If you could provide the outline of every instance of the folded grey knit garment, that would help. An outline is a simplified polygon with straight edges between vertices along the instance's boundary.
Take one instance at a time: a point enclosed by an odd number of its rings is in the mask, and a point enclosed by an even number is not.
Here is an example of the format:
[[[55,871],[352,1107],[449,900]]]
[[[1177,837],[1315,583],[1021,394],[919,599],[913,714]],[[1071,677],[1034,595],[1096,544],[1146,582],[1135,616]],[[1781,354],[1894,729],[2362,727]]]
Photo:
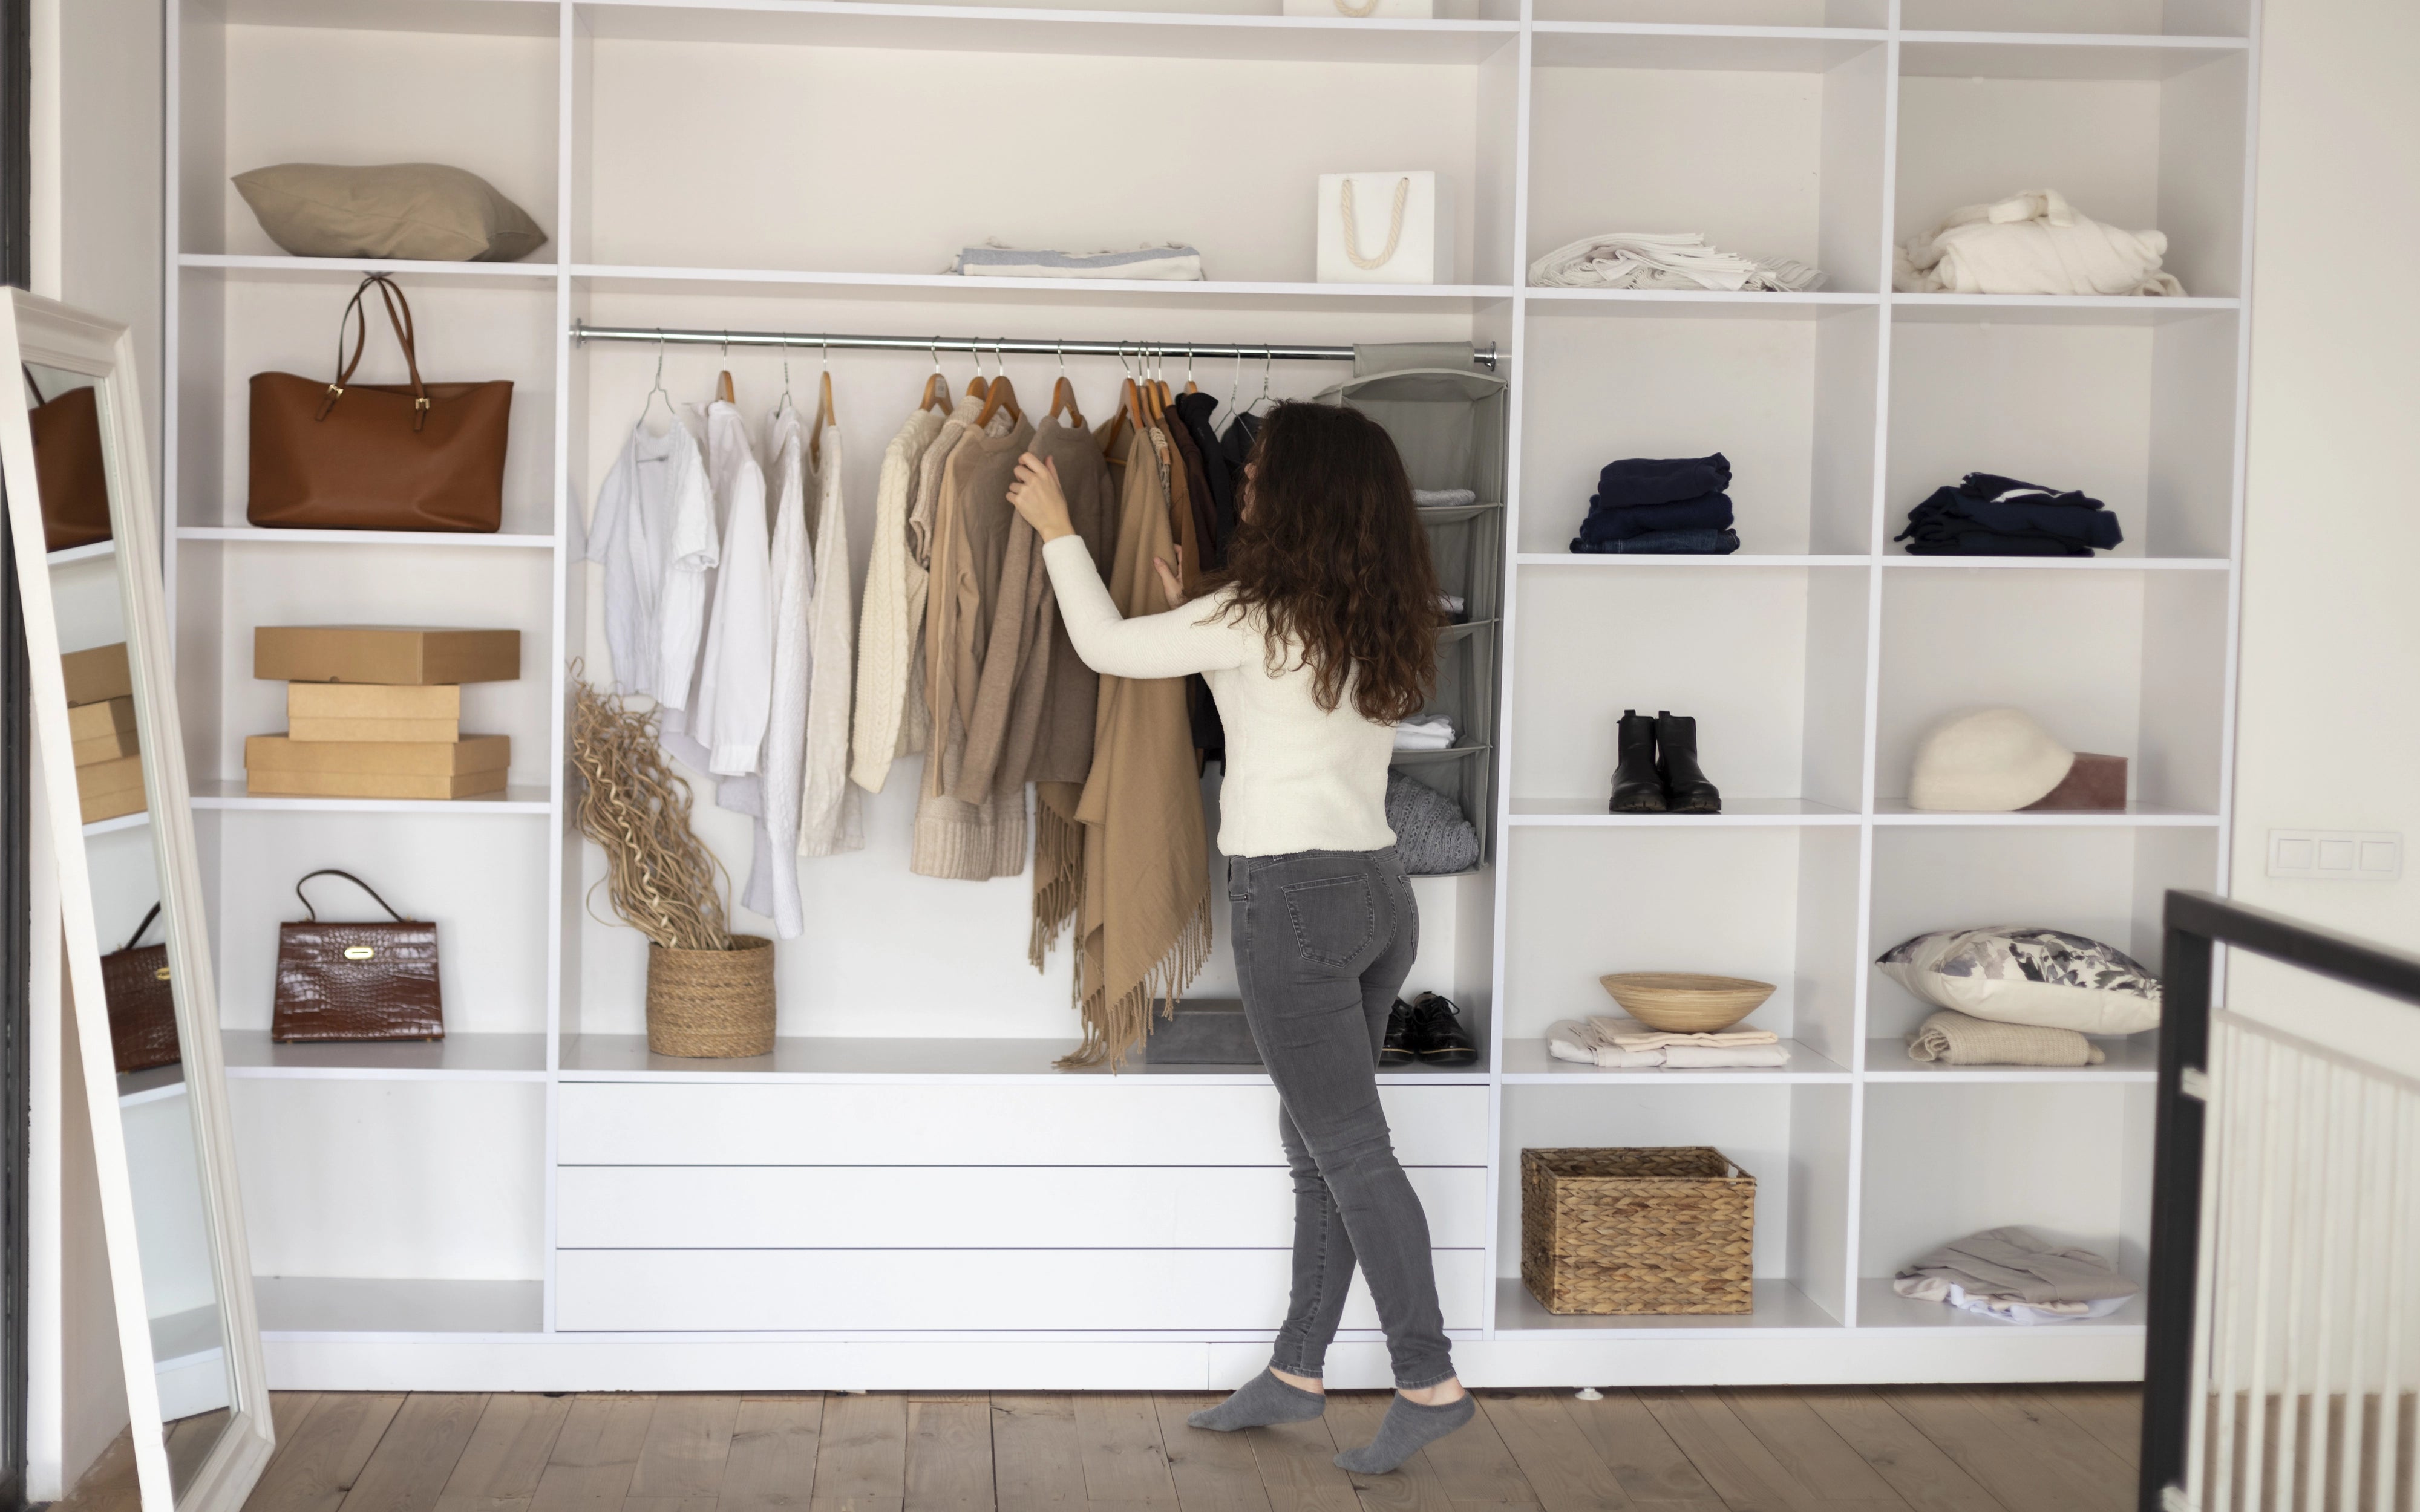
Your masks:
[[[2092,1302],[2135,1295],[2139,1285],[2118,1273],[2106,1258],[2084,1249],[2053,1247],[2021,1227],[2009,1227],[1985,1231],[1947,1244],[1900,1269],[1900,1279],[1931,1278],[1955,1283],[1970,1294],[2014,1299],[2031,1304]]]
[[[1440,874],[1466,872],[1478,867],[1481,848],[1475,828],[1450,798],[1398,771],[1388,772],[1385,805],[1388,823],[1397,835],[1396,851],[1407,874]]]
[[[1910,1058],[1951,1065],[2024,1065],[2053,1067],[2078,1067],[2104,1062],[2105,1052],[2076,1030],[1987,1021],[1947,1009],[1934,1011],[1907,1041]]]

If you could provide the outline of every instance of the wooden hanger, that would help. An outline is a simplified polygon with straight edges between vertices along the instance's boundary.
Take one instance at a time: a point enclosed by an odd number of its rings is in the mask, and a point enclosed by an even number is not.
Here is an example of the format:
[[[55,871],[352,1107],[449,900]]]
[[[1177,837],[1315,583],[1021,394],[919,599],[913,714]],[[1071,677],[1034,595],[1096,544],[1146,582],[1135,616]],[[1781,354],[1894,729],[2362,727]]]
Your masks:
[[[1065,370],[1063,347],[1059,355],[1059,372],[1053,387],[1052,402],[1047,417],[1055,420],[1062,420],[1078,429],[1089,429]]]
[[[820,470],[820,441],[826,427],[836,423],[831,378],[828,366],[820,375],[818,409],[813,427],[809,443],[810,464]]]
[[[983,374],[982,356],[979,346],[972,348],[977,370],[975,375],[970,380],[966,391],[966,398],[980,401],[986,399],[988,384]]]
[[[736,388],[732,375],[727,369],[720,373],[717,384],[717,396],[722,402],[736,405]]]
[[[938,406],[945,416],[954,412],[949,385],[942,372],[938,353],[938,337],[932,350],[935,371],[927,378],[919,406],[920,411],[930,411]]]

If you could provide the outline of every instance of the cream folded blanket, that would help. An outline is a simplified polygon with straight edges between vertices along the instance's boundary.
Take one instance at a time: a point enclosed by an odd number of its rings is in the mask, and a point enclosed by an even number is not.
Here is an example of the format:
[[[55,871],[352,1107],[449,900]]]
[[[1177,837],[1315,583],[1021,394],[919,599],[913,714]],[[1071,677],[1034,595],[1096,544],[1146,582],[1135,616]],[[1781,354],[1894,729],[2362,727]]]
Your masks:
[[[2081,1033],[2069,1029],[2010,1024],[1979,1019],[1948,1009],[1933,1012],[1908,1041],[1908,1053],[1914,1060],[1954,1065],[2024,1065],[2053,1067],[2076,1067],[2103,1063],[2105,1052]]]
[[[1993,204],[1967,206],[1952,211],[1931,230],[1916,235],[1895,251],[1894,287],[1898,292],[2041,295],[2184,295],[2180,280],[2161,269],[2167,240],[2160,231],[2129,232],[2099,223],[2074,209],[2056,190],[2027,191]]]
[[[2110,1315],[2141,1290],[2138,1284],[2118,1273],[2105,1257],[2079,1248],[2051,1246],[2023,1228],[2011,1227],[1984,1231],[1947,1244],[1902,1268],[1892,1281],[1897,1294],[1914,1299],[1935,1301],[2014,1324],[2054,1322]]]
[[[1802,292],[1821,286],[1825,274],[1789,258],[1760,259],[1726,252],[1708,243],[1700,233],[1607,232],[1568,243],[1535,261],[1529,270],[1530,285],[1641,289],[1671,288],[1730,291]]]
[[[1736,1043],[1712,1042],[1725,1037],[1652,1034],[1632,1019],[1602,1017],[1586,1020],[1564,1020],[1550,1026],[1546,1040],[1551,1057],[1604,1069],[1708,1069],[1776,1068],[1788,1065],[1789,1053],[1769,1031],[1745,1031],[1755,1042]],[[1632,1047],[1624,1040],[1642,1038],[1659,1042]]]

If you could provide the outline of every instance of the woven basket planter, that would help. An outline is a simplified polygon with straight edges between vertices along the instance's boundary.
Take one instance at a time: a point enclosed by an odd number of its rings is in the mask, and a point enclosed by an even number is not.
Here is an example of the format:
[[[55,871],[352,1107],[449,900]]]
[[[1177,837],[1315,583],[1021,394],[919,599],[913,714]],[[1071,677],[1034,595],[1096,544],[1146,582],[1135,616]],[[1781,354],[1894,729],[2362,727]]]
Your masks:
[[[760,936],[737,934],[729,950],[681,949],[649,945],[646,1011],[648,1047],[653,1054],[694,1057],[737,1057],[770,1054],[775,1038],[774,954],[771,941]]]
[[[1581,1315],[1640,1314],[1743,1314],[1751,1311],[1755,1179],[1710,1147],[1627,1149],[1531,1149],[1522,1150],[1522,1276],[1526,1286],[1549,1313]]]

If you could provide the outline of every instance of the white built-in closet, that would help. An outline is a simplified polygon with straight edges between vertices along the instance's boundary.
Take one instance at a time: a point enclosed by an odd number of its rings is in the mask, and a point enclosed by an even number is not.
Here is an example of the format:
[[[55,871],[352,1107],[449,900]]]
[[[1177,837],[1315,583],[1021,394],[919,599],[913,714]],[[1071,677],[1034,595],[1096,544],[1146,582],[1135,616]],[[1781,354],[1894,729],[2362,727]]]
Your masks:
[[[2223,883],[2235,636],[2253,4],[2226,0],[1478,0],[1433,22],[1282,18],[1272,0],[1149,0],[1066,8],[801,0],[178,0],[170,6],[167,565],[247,1210],[273,1382],[290,1387],[1203,1386],[1255,1370],[1282,1305],[1288,1196],[1260,1076],[1051,1072],[1075,1029],[1063,951],[1040,977],[1026,966],[1027,884],[931,882],[906,870],[915,763],[868,805],[865,851],[801,864],[811,928],[779,954],[781,1048],[770,1063],[652,1062],[644,1052],[644,941],[590,907],[597,859],[567,827],[561,745],[566,663],[604,656],[580,523],[651,381],[652,347],[573,343],[571,324],[1254,343],[1495,342],[1512,384],[1490,866],[1419,884],[1424,944],[1409,986],[1452,995],[1485,1033],[1480,1067],[1385,1076],[1401,1149],[1429,1204],[1462,1368],[1479,1383],[2127,1378],[2139,1369],[2141,1304],[2099,1323],[2012,1330],[1890,1294],[1892,1270],[1933,1243],[1999,1222],[2069,1234],[2143,1273],[2154,1056],[2142,1040],[2079,1072],[1918,1067],[1899,1043],[1924,1010],[1868,964],[1901,937],[1937,926],[2040,921],[2109,940],[2156,965],[2162,889]],[[227,184],[230,173],[291,161],[454,162],[534,212],[554,239],[524,265],[404,265],[427,377],[516,381],[503,533],[489,536],[266,532],[244,524],[247,378],[328,370],[356,265],[279,254]],[[283,728],[283,687],[250,677],[255,625],[367,622],[515,626],[524,634],[523,681],[466,688],[464,727],[514,739],[506,800],[448,804],[245,797],[241,738]],[[1551,1319],[1518,1284],[1518,1151],[1532,1145],[1714,1144],[1759,1178],[1756,1310],[1739,1318]],[[333,864],[441,925],[448,1037],[441,1045],[275,1047],[268,1040],[275,936],[302,872]],[[1902,297],[1888,293],[1888,244],[1959,205],[2054,187],[2099,220],[2165,231],[2183,300]],[[1599,973],[1649,967],[1729,972],[1782,984],[1755,1020],[1793,1041],[1787,1071],[1599,1073],[1547,1059],[1546,1025],[1600,1007]],[[2024,705],[2073,748],[2132,757],[2135,804],[2124,814],[1922,815],[1902,801],[1914,740],[1954,707]],[[1970,468],[2030,476],[2107,499],[2128,539],[2096,561],[1916,560],[1889,542],[1910,504]],[[1461,285],[1428,287],[1311,284],[1319,173],[1434,168],[1451,182]],[[1732,458],[1743,552],[1720,560],[1565,555],[1605,461],[1719,450]],[[1821,265],[1821,293],[1724,296],[1524,289],[1528,256],[1602,230],[1702,231],[1722,247]],[[1626,707],[1695,714],[1720,818],[1607,817],[1613,721]],[[1210,283],[1087,286],[940,277],[957,247],[990,237],[1023,246],[1198,245]],[[862,573],[879,455],[931,367],[922,353],[832,354],[858,570]],[[672,348],[665,384],[697,401],[727,365],[752,416],[814,383],[820,353]],[[1357,1304],[1330,1380],[1381,1381],[1384,1353]],[[701,803],[699,828],[744,873],[747,822]],[[1275,363],[1271,391],[1304,395],[1345,375],[1340,363]],[[1067,359],[1087,407],[1108,412],[1119,364]],[[1202,364],[1203,390],[1259,393],[1260,365]],[[1011,356],[1023,393],[1047,393],[1053,359]],[[374,330],[368,380],[400,377],[390,336]],[[1197,991],[1233,994],[1223,954]]]

